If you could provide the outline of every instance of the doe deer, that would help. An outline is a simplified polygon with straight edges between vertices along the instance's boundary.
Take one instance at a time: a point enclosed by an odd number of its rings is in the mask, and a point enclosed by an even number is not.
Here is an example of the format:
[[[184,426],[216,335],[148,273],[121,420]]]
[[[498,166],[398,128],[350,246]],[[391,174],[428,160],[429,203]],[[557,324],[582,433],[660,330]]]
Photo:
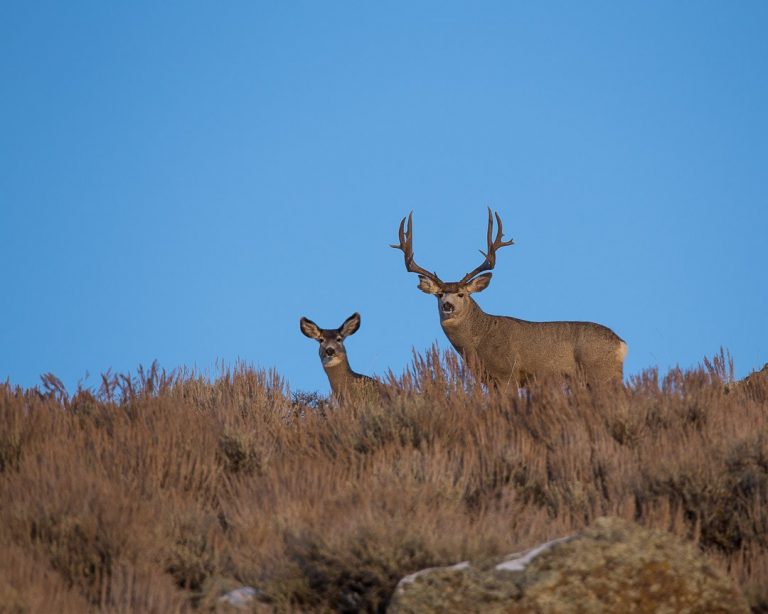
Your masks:
[[[300,329],[304,335],[319,342],[319,355],[324,369],[329,380],[334,397],[340,402],[369,399],[380,396],[384,389],[383,384],[368,376],[354,372],[350,367],[344,343],[345,338],[355,333],[360,327],[360,313],[354,313],[337,329],[321,329],[312,321],[304,317],[300,318]]]
[[[589,385],[598,385],[608,382],[621,382],[623,378],[623,362],[627,352],[627,344],[609,328],[596,323],[567,321],[533,322],[506,316],[498,316],[485,313],[471,296],[489,286],[495,264],[497,249],[513,244],[513,240],[503,241],[501,217],[496,212],[497,234],[493,240],[493,216],[488,208],[487,253],[480,251],[486,258],[480,265],[457,282],[444,282],[436,275],[415,264],[412,243],[413,238],[412,213],[401,221],[399,229],[399,244],[390,246],[403,251],[406,270],[419,274],[418,289],[437,298],[441,326],[452,345],[465,360],[478,378],[498,388],[509,386],[523,386],[533,378],[557,376],[573,377],[581,374]]]

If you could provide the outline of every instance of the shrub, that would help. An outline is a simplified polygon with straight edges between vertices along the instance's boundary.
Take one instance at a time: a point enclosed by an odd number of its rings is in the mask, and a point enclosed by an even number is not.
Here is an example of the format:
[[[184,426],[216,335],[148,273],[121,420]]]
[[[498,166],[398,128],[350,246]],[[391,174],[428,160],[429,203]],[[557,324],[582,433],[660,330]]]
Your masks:
[[[183,370],[167,374],[154,365],[134,376],[105,374],[98,390],[79,389],[71,398],[56,377],[47,374],[40,389],[23,390],[6,382],[0,389],[0,608],[24,611],[169,611],[216,609],[220,593],[243,584],[259,587],[261,598],[277,611],[383,611],[398,579],[423,567],[501,555],[579,530],[601,515],[615,515],[688,538],[734,577],[757,610],[768,602],[768,412],[766,383],[756,377],[745,385],[732,382],[730,363],[722,353],[696,370],[640,373],[621,388],[593,391],[575,383],[566,389],[554,382],[539,382],[520,394],[483,390],[452,353],[442,355],[433,349],[398,378],[390,374],[390,398],[340,407],[313,393],[290,393],[279,375],[238,365],[210,381]]]

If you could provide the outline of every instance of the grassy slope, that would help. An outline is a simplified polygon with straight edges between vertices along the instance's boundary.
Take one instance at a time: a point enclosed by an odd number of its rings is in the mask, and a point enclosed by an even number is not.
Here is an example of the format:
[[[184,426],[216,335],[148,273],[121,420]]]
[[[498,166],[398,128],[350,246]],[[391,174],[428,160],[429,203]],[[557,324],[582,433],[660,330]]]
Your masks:
[[[471,384],[454,358],[433,353],[415,360],[412,370],[399,379],[400,391],[384,402],[337,408],[312,395],[289,395],[278,375],[238,367],[211,383],[190,374],[165,375],[152,369],[133,378],[106,376],[100,391],[80,391],[70,398],[52,376],[39,392],[0,384],[0,609],[78,612],[88,603],[101,610],[166,612],[213,607],[221,592],[245,583],[263,589],[281,611],[382,611],[397,579],[420,568],[517,551],[582,528],[598,515],[616,515],[692,539],[743,587],[756,609],[768,604],[768,381],[726,391],[724,357],[696,371],[672,371],[661,380],[651,370],[632,380],[626,388],[597,394],[580,387],[565,395],[558,386],[537,385],[526,398],[483,393]]]

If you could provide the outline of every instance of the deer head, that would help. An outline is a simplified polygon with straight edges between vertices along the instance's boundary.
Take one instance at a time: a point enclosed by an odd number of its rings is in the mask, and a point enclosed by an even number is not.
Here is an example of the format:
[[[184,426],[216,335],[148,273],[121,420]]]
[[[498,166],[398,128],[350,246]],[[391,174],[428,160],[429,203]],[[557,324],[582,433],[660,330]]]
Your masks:
[[[360,313],[353,313],[338,329],[321,329],[312,321],[304,317],[300,318],[300,329],[304,335],[319,342],[319,355],[325,369],[348,361],[343,342],[345,338],[355,333],[360,328]]]
[[[406,270],[419,274],[418,288],[424,292],[437,297],[441,324],[448,324],[461,319],[472,302],[470,295],[483,290],[489,285],[492,275],[489,271],[494,268],[496,259],[496,249],[513,244],[513,240],[503,241],[502,220],[496,212],[497,234],[493,240],[493,215],[489,207],[488,212],[487,243],[487,252],[481,252],[485,258],[481,264],[457,282],[444,282],[437,275],[417,265],[414,260],[412,241],[413,240],[412,213],[406,218],[402,219],[399,229],[399,244],[390,246],[402,250],[404,254]]]

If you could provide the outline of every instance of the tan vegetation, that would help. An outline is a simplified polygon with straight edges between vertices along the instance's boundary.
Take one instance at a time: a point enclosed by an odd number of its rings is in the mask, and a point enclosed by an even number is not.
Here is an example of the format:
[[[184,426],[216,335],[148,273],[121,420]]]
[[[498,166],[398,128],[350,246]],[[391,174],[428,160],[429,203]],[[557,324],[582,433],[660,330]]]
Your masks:
[[[756,612],[768,609],[768,381],[727,389],[728,365],[722,354],[698,369],[660,375],[649,370],[610,391],[535,382],[524,395],[489,394],[474,384],[459,359],[432,351],[397,380],[401,390],[385,400],[333,407],[314,394],[290,394],[279,376],[239,366],[211,382],[194,374],[139,370],[137,377],[104,375],[101,389],[68,395],[52,375],[39,390],[23,390],[6,382],[0,390],[0,611],[39,612],[119,611],[164,612],[216,609],[219,595],[242,584],[260,588],[277,611],[383,611],[398,580],[417,569],[508,554],[581,529],[599,516],[614,515],[691,540],[741,587]]]

